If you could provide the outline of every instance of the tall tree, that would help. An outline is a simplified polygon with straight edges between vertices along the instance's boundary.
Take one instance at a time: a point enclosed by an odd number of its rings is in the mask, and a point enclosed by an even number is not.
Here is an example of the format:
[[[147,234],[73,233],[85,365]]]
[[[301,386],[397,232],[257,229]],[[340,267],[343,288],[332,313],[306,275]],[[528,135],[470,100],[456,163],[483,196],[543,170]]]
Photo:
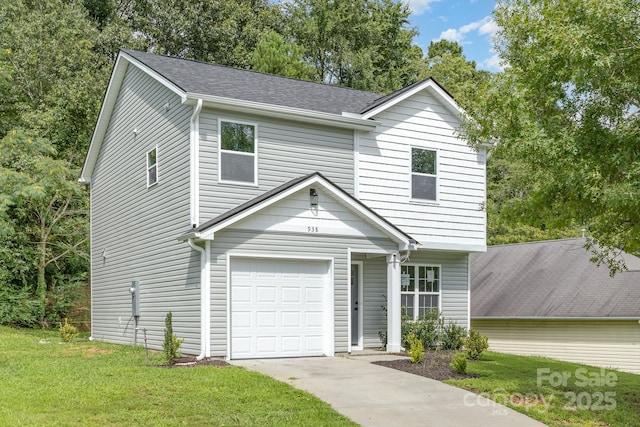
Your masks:
[[[640,114],[640,40],[637,29],[640,24],[640,3],[634,0],[613,0],[606,2],[591,0],[504,0],[499,3],[494,15],[500,28],[496,48],[509,67],[503,74],[496,76],[490,89],[483,97],[483,104],[473,122],[467,122],[466,130],[472,142],[498,141],[501,146],[508,148],[533,170],[544,171],[544,177],[527,197],[532,214],[540,209],[552,210],[560,222],[578,221],[587,224],[590,233],[606,248],[595,257],[608,263],[613,272],[621,266],[614,257],[619,247],[629,252],[640,253]]]
[[[87,260],[88,224],[87,218],[88,206],[85,190],[77,181],[78,169],[69,167],[69,162],[55,158],[55,148],[45,140],[31,137],[22,132],[10,131],[0,142],[0,230],[14,252],[6,255],[24,259],[30,270],[21,273],[24,282],[13,278],[2,285],[16,289],[15,294],[29,297],[33,311],[31,321],[46,322],[48,302],[49,312],[56,321],[56,313],[52,313],[54,296],[62,291],[72,292],[86,277],[74,270],[72,277],[65,276],[63,264],[68,260],[85,259],[82,269],[86,269]],[[16,319],[20,322],[27,323],[27,319]]]
[[[272,30],[268,30],[262,33],[260,40],[256,46],[251,58],[251,68],[256,71],[284,76],[298,79],[309,80],[313,78],[313,68],[303,60],[303,49],[294,43],[285,41],[284,37]]]
[[[477,69],[475,61],[468,61],[464,55],[462,46],[453,41],[443,40],[430,43],[425,60],[428,68],[425,73],[434,78],[449,91],[450,91],[458,103],[473,115],[476,103],[475,99],[483,89],[490,77],[490,72]]]
[[[419,79],[419,67],[423,52],[411,42],[418,31],[410,27],[408,19],[410,12],[405,4],[388,0],[295,0],[284,5],[291,35],[294,41],[305,49],[305,60],[315,68],[315,80],[327,83],[335,84],[384,93],[395,90],[414,82]]]
[[[268,0],[243,0],[229,1],[207,0],[196,1],[188,0],[138,0],[133,2],[121,4],[121,16],[128,21],[135,35],[146,43],[146,49],[155,53],[171,55],[243,68],[249,68],[251,55],[263,31],[270,28],[277,28],[281,21],[279,6],[271,4]]]

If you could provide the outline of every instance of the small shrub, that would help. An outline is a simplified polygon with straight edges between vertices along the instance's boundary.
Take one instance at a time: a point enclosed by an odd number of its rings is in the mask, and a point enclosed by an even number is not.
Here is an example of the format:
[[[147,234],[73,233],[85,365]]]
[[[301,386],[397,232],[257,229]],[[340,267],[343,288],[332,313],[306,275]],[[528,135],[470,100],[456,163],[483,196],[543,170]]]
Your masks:
[[[410,358],[411,363],[415,364],[419,363],[423,360],[424,356],[424,348],[422,343],[417,337],[414,333],[410,333],[407,339],[409,347],[408,353]]]
[[[403,317],[402,326],[402,331],[403,345],[408,346],[408,338],[409,334],[414,333],[418,339],[422,342],[424,348],[430,350],[436,349],[439,343],[443,320],[437,310],[431,310],[419,319],[413,322],[410,318]]]
[[[165,332],[163,345],[164,361],[167,364],[171,364],[171,361],[179,356],[181,354],[177,351],[184,340],[178,338],[173,334],[172,323],[172,313],[168,312],[165,319]]]
[[[445,326],[444,326],[442,331],[441,348],[444,350],[460,350],[463,345],[463,341],[466,335],[466,329],[462,327],[451,321]]]
[[[467,371],[467,361],[466,357],[464,353],[459,352],[454,356],[451,362],[450,366],[459,374],[465,374]]]
[[[78,332],[76,327],[68,323],[68,318],[64,318],[64,323],[60,323],[58,331],[62,340],[67,343],[71,342],[78,336]]]
[[[488,349],[488,337],[481,335],[478,330],[473,329],[469,329],[469,337],[464,340],[464,346],[467,352],[470,359],[474,360],[478,360],[483,352]]]

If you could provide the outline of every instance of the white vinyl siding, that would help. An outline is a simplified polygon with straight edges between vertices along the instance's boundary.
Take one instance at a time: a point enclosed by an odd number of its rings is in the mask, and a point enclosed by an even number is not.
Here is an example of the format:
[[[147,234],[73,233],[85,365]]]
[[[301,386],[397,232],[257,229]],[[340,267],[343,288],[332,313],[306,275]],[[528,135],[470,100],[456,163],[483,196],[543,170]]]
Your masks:
[[[471,326],[489,338],[489,348],[493,351],[523,355],[534,355],[607,368],[613,368],[634,373],[640,374],[640,326],[637,320],[541,320],[493,319],[472,319]]]
[[[483,151],[476,152],[467,146],[466,142],[455,135],[460,119],[425,90],[387,109],[373,118],[382,124],[370,133],[358,132],[358,197],[366,204],[388,219],[417,240],[427,249],[466,250],[482,250],[486,247],[485,238],[485,212],[481,209],[485,198],[485,156]],[[411,198],[411,148],[437,151],[437,203]]]
[[[200,347],[199,254],[177,239],[179,233],[190,228],[189,211],[189,119],[193,109],[181,103],[176,95],[132,65],[128,67],[92,177],[91,190],[91,265],[92,335],[94,339],[123,344],[132,344],[134,326],[129,289],[133,280],[140,280],[140,309],[138,345],[143,345],[142,329],[146,329],[150,348],[162,349],[165,313],[172,310],[175,335],[185,340],[180,349],[184,354],[198,354]],[[162,185],[147,186],[147,153],[156,145],[161,163]],[[164,106],[168,103],[172,106],[167,111]]]
[[[354,187],[353,160],[353,131],[242,114],[233,115],[233,121],[253,124],[257,127],[258,151],[256,186],[238,185],[218,182],[219,172],[219,119],[230,120],[227,112],[204,108],[200,116],[200,220],[204,222],[288,181],[315,172],[319,172],[352,195]]]

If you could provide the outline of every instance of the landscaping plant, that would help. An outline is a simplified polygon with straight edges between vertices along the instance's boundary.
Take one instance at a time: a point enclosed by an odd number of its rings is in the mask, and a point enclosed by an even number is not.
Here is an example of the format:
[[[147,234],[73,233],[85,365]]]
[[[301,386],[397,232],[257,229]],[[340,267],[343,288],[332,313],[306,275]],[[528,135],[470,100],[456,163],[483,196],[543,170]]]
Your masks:
[[[408,344],[408,352],[410,359],[410,361],[414,364],[420,363],[424,357],[424,348],[422,342],[414,333],[410,333],[407,338]]]
[[[463,345],[463,341],[466,335],[466,329],[458,325],[454,321],[450,321],[442,328],[441,339],[441,349],[446,350],[460,350]]]
[[[464,341],[464,346],[467,352],[469,358],[473,360],[479,360],[481,353],[488,349],[488,337],[481,335],[480,332],[472,328],[469,331],[469,336]]]
[[[58,331],[61,338],[64,342],[68,343],[73,341],[78,335],[78,331],[76,327],[68,323],[68,318],[64,318],[64,323],[60,323]]]
[[[459,374],[466,374],[467,370],[467,361],[466,357],[464,353],[459,352],[452,358],[450,366]]]
[[[172,320],[172,313],[168,312],[165,319],[165,332],[163,345],[164,361],[167,364],[171,364],[172,360],[179,357],[180,353],[178,352],[179,346],[183,343],[184,339],[178,339],[174,333],[173,335]]]

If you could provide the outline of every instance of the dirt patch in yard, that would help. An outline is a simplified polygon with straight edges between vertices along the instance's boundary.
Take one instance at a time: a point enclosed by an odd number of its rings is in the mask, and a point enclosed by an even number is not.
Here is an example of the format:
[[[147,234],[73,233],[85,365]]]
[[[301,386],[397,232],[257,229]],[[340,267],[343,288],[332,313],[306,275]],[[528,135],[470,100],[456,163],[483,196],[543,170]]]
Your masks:
[[[438,351],[429,351],[425,352],[425,356],[422,362],[414,364],[407,358],[395,360],[381,361],[373,362],[375,364],[426,377],[441,381],[451,379],[462,379],[476,377],[476,375],[470,374],[458,374],[450,365],[452,359],[455,355],[457,351],[449,351],[442,350]]]
[[[201,360],[198,360],[194,357],[181,357],[172,360],[171,364],[164,367],[173,368],[187,367],[204,366],[210,366],[221,367],[230,366],[230,364],[224,360],[217,358],[205,358]]]

